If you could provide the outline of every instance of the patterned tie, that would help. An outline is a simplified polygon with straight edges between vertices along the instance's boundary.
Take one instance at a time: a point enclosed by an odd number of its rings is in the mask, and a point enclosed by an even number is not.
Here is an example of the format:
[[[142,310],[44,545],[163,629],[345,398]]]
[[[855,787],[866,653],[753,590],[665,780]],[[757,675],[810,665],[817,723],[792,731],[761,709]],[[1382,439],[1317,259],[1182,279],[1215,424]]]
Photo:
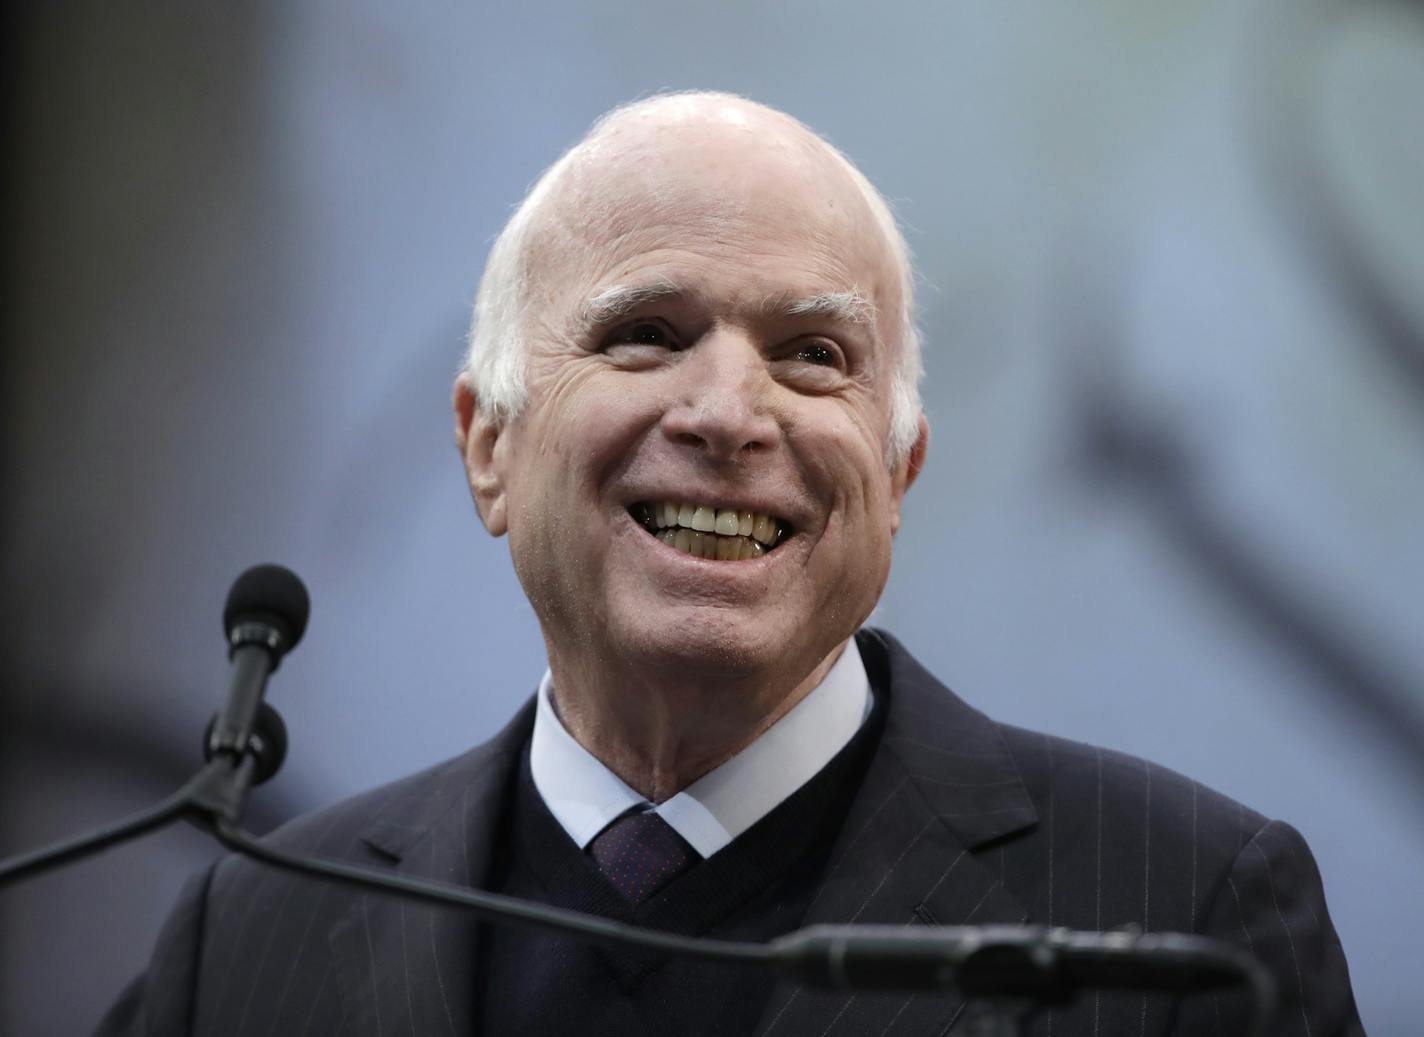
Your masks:
[[[626,899],[638,906],[698,861],[700,855],[655,812],[644,810],[623,815],[604,829],[590,844],[590,850],[602,873]]]

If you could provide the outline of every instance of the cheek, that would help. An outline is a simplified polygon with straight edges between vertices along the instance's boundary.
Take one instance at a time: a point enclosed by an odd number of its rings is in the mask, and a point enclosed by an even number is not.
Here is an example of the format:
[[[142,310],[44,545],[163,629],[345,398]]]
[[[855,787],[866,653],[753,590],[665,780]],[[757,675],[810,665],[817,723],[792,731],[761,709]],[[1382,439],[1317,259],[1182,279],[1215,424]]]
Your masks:
[[[793,439],[801,444],[797,451],[812,487],[819,487],[824,499],[832,501],[831,515],[854,525],[886,520],[890,490],[890,473],[884,461],[884,446],[881,434],[867,419],[867,415],[853,408],[837,407],[831,416],[810,414],[797,423]]]
[[[578,542],[579,533],[605,509],[607,488],[638,454],[639,442],[656,423],[658,410],[648,391],[627,374],[602,368],[596,361],[569,362],[540,384],[522,423],[518,445],[511,459],[511,540],[514,544],[515,522],[528,526],[528,535],[545,537],[544,546],[565,553]]]

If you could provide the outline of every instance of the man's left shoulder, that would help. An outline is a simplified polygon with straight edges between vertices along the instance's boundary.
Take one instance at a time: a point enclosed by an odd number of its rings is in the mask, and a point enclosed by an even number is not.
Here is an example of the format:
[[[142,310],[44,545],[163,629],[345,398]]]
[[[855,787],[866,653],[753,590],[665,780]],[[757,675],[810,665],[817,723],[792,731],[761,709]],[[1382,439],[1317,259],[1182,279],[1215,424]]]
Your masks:
[[[1108,929],[1122,926],[1199,933],[1238,942],[1272,971],[1281,1000],[1279,1018],[1310,1033],[1359,1034],[1360,1030],[1344,952],[1327,910],[1322,880],[1313,856],[1299,832],[1169,768],[1137,757],[1001,724],[1001,732],[1039,816],[1039,826],[1022,841],[1025,852],[1008,854],[1005,880],[1017,884],[1044,919],[1078,928]],[[1187,999],[1178,1008],[1176,1033],[1202,1033],[1222,1007],[1210,999]]]
[[[1269,822],[1262,814],[1163,765],[1124,753],[998,722],[955,694],[887,632],[866,628],[859,641],[873,685],[890,692],[891,702],[885,740],[911,773],[924,779],[927,796],[939,801],[936,784],[998,788],[997,804],[1030,822],[1018,832],[1047,853],[1106,852],[1111,856],[1189,854],[1199,875],[1226,867]]]
[[[860,641],[870,675],[892,694],[885,741],[928,802],[937,804],[947,824],[960,826],[958,805],[972,797],[1011,812],[1017,822],[971,847],[975,857],[1033,923],[1100,931],[1120,928],[1197,933],[1237,942],[1267,965],[1276,980],[1285,1032],[1339,1035],[1361,1033],[1343,950],[1329,917],[1319,871],[1304,839],[1293,829],[1161,764],[1124,753],[996,722],[954,695],[889,635],[871,630]],[[1054,1031],[1221,1033],[1220,1020],[1244,1020],[1246,1003],[1225,998],[1172,999],[1104,996],[1093,1000],[1091,1014],[1067,1009],[1053,1013]]]
[[[1143,840],[1158,839],[1158,851],[1190,853],[1199,867],[1210,862],[1229,864],[1267,825],[1278,824],[1257,811],[1204,784],[1163,765],[1138,756],[1006,724],[997,725],[1042,822],[1051,813],[1059,826],[1091,821],[1094,827],[1112,831],[1115,841],[1140,832]]]

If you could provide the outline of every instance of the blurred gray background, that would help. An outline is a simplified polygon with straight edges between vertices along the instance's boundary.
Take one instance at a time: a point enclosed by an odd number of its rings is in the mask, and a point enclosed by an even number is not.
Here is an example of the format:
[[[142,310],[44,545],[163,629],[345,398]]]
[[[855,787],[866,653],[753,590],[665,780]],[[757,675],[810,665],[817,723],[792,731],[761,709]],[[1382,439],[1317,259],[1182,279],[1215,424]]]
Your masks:
[[[256,828],[453,755],[501,726],[543,672],[542,645],[501,543],[478,527],[452,444],[449,389],[474,288],[490,241],[530,181],[605,108],[666,88],[726,88],[790,111],[842,147],[895,203],[922,270],[932,448],[897,545],[897,563],[877,619],[946,681],[997,718],[1151,757],[1301,828],[1316,852],[1370,1033],[1417,1034],[1424,956],[1424,769],[1406,737],[1424,723],[1424,290],[1424,9],[1408,3],[712,3],[380,4],[34,4],[5,16],[9,97],[3,468],[3,674],[0,853],[25,848],[146,804],[186,776],[228,676],[218,617],[230,579],[252,562],[278,560],[302,573],[315,600],[309,635],[272,686],[293,740],[287,768],[253,799]],[[83,1033],[142,964],[182,878],[216,851],[183,829],[0,893],[0,1033]]]

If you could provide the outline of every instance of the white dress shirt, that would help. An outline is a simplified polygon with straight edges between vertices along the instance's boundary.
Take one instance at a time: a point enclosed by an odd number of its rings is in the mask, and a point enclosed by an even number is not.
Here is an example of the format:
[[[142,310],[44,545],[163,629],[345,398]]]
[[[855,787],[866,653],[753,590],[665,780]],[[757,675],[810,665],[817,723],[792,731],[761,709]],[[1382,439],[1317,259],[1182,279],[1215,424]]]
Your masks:
[[[872,702],[868,677],[853,638],[821,682],[794,707],[744,749],[663,803],[653,806],[569,735],[554,709],[552,675],[546,671],[539,688],[530,759],[533,781],[542,799],[573,841],[583,850],[604,827],[631,808],[653,809],[705,859],[713,855],[764,817],[823,768],[853,737],[870,713]]]

